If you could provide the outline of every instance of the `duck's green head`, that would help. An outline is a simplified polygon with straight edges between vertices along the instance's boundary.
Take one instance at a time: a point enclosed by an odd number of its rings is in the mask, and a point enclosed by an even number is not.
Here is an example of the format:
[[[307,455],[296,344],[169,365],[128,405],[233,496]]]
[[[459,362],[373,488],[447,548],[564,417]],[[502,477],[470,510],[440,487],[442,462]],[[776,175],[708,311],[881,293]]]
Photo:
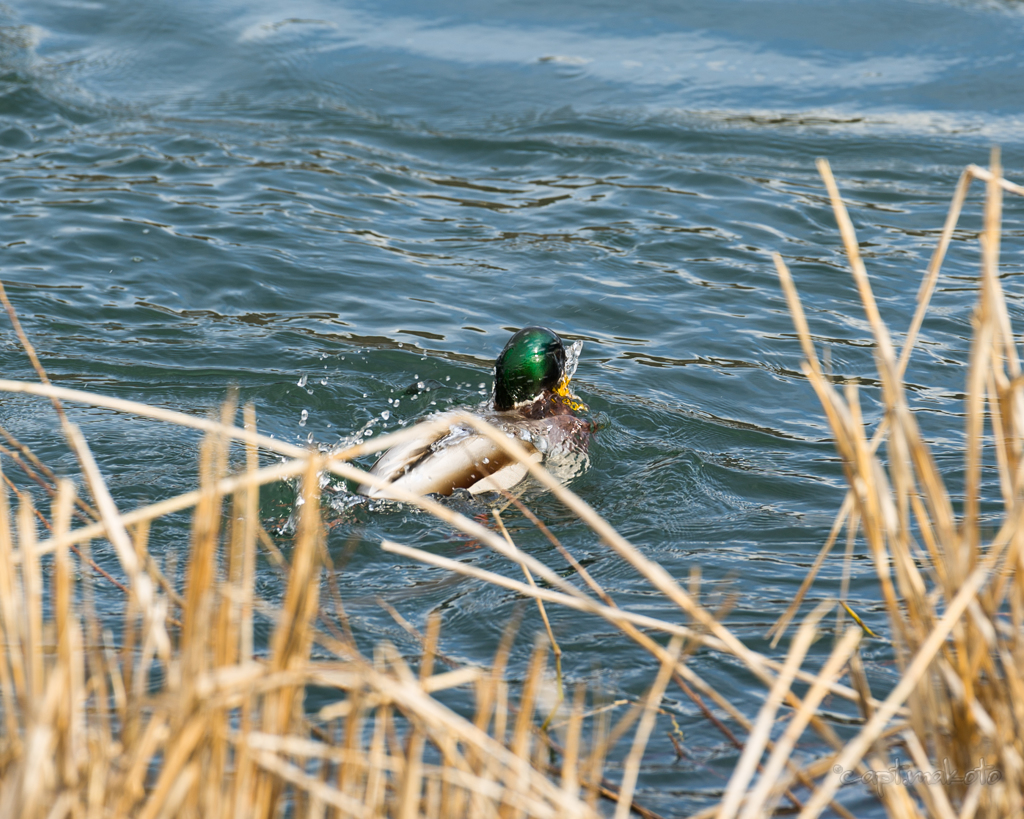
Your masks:
[[[566,353],[561,339],[549,329],[538,327],[527,327],[514,334],[507,343],[497,359],[495,369],[495,409],[499,411],[511,410],[518,404],[536,399],[546,389],[560,394],[566,388],[565,379]]]

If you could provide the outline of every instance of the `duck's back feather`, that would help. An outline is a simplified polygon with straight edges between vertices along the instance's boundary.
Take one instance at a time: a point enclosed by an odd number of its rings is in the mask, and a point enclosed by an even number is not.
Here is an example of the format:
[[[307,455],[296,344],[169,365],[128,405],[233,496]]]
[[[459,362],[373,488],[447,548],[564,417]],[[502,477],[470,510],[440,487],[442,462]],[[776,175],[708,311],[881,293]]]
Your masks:
[[[463,488],[474,494],[511,488],[526,476],[527,468],[513,459],[490,440],[453,421],[451,426],[410,440],[387,451],[370,470],[370,474],[386,479],[395,486],[417,495],[434,494],[450,495],[455,489]],[[586,459],[587,425],[571,414],[541,419],[511,419],[495,413],[489,420],[512,430],[535,461],[540,462],[545,458],[530,439],[542,440],[560,456],[571,454],[574,462],[569,472],[575,473]],[[374,488],[364,484],[357,491],[370,497],[381,498],[390,496],[387,490]],[[446,413],[434,417],[439,420],[445,418]]]

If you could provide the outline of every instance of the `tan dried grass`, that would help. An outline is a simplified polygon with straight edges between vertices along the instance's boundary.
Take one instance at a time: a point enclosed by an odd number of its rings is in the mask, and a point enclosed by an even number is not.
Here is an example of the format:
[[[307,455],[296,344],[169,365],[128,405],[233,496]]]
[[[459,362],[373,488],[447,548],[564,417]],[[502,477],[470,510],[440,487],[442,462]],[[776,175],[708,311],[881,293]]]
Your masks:
[[[982,762],[1000,775],[993,783],[893,782],[880,792],[891,817],[1005,816],[1021,813],[1024,788],[1024,591],[1021,517],[1024,509],[1024,383],[998,274],[1001,194],[1024,192],[1002,178],[996,155],[989,171],[970,166],[961,178],[900,357],[879,315],[851,223],[826,162],[820,164],[874,340],[885,415],[871,435],[863,423],[856,387],[840,392],[824,374],[792,278],[780,256],[775,261],[807,361],[804,371],[823,403],[851,489],[798,597],[772,630],[777,644],[844,528],[849,551],[858,535],[869,545],[902,679],[881,701],[870,694],[859,653],[860,626],[843,630],[818,673],[802,667],[830,604],[805,617],[786,655],[767,656],[749,649],[701,600],[698,575],[687,589],[523,453],[518,443],[470,415],[459,417],[515,457],[681,616],[656,618],[622,609],[547,530],[581,584],[518,548],[496,513],[500,534],[430,499],[391,491],[505,557],[527,582],[385,540],[385,550],[514,591],[536,601],[554,650],[561,693],[561,656],[545,605],[560,605],[601,618],[651,654],[658,669],[647,695],[613,726],[577,687],[571,704],[538,711],[547,664],[547,643],[538,644],[515,707],[504,675],[510,641],[497,645],[493,670],[465,668],[434,674],[440,620],[428,621],[418,674],[388,642],[363,657],[346,627],[338,631],[322,616],[319,597],[326,553],[318,480],[324,470],[360,484],[384,485],[350,462],[414,434],[407,429],[328,456],[258,434],[250,407],[243,428],[234,427],[230,400],[218,421],[52,386],[22,330],[15,324],[43,384],[0,381],[0,390],[51,398],[93,498],[86,504],[4,429],[4,453],[52,497],[48,518],[20,491],[16,514],[0,490],[0,677],[0,816],[272,817],[283,813],[314,817],[594,816],[598,795],[619,800],[615,815],[657,816],[632,798],[665,688],[674,683],[742,754],[720,802],[699,815],[751,819],[772,814],[784,797],[802,817],[851,814],[834,800],[842,772],[883,770],[892,749],[904,749],[920,771],[941,770],[943,759],[965,771]],[[959,517],[910,408],[902,380],[972,179],[987,183],[981,286],[967,381],[964,505]],[[90,404],[204,431],[198,490],[126,513],[118,509],[82,434],[67,419],[62,402]],[[128,584],[118,649],[94,611],[90,587],[77,585],[70,551],[100,538],[111,543]],[[175,589],[147,550],[150,521],[191,507],[195,508],[184,589]],[[764,684],[766,697],[757,714],[749,703],[732,703],[696,672],[689,660],[696,650],[729,653]],[[260,485],[301,475],[301,506],[288,561],[261,527],[258,504]],[[984,447],[994,452],[1005,510],[996,535],[983,542],[980,495]],[[256,554],[262,543],[288,576],[284,598],[273,604],[255,592]],[[828,693],[856,703],[864,717],[855,736],[845,743],[818,710]],[[633,730],[620,790],[602,779],[602,762],[612,743]],[[476,708],[470,719],[456,714],[431,695],[452,686],[472,686]],[[303,692],[309,684],[334,689],[339,700],[313,716],[303,712]],[[832,749],[810,762],[792,756],[807,727]],[[255,645],[254,618],[269,617],[274,627],[265,651]],[[231,442],[245,445],[246,470],[227,473]],[[259,447],[285,457],[284,463],[259,469]],[[810,686],[801,699],[791,688],[797,680]],[[43,559],[52,560],[52,580],[44,580]],[[40,542],[36,519],[53,530]],[[784,711],[790,722],[770,739]],[[742,743],[726,721],[749,735]],[[566,725],[562,748],[553,732]]]
[[[472,667],[434,674],[432,656],[439,634],[432,626],[417,677],[394,647],[382,642],[371,660],[360,655],[350,641],[333,639],[318,623],[324,533],[318,494],[324,457],[312,452],[281,466],[259,471],[255,454],[256,435],[238,431],[249,446],[246,473],[227,477],[229,405],[201,447],[200,490],[132,515],[120,514],[81,434],[68,423],[70,442],[80,458],[100,519],[71,531],[76,489],[66,480],[57,488],[51,512],[53,537],[39,543],[31,497],[24,492],[16,516],[8,509],[6,492],[0,493],[0,702],[6,727],[0,739],[0,815],[24,817],[272,817],[286,810],[298,816],[456,816],[595,817],[579,786],[590,781],[586,769],[563,770],[563,784],[533,759],[537,718],[530,703],[519,702],[512,737],[504,737],[511,707],[503,679]],[[262,482],[302,473],[298,527],[288,552],[287,587],[280,605],[256,599],[254,585],[259,522],[256,491]],[[129,581],[120,651],[110,646],[108,628],[87,604],[88,589],[77,589],[67,547],[103,534],[111,543]],[[139,524],[188,504],[196,505],[179,628],[170,616],[171,601],[144,569],[154,562]],[[478,705],[474,719],[458,716],[431,695],[454,686],[471,687]],[[334,690],[340,701],[316,716],[303,713],[303,689],[313,685]],[[266,650],[257,652],[253,635],[254,610],[272,618],[275,625]],[[53,553],[52,607],[45,606],[41,559]],[[527,682],[538,687],[547,669],[542,658],[532,668]],[[583,702],[576,702],[573,718],[579,723]]]

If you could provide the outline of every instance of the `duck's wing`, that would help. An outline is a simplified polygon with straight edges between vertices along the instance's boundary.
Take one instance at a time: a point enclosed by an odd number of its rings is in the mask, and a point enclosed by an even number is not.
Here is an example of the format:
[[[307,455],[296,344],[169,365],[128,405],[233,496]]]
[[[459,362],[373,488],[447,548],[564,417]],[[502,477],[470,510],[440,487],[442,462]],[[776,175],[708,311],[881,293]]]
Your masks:
[[[431,447],[438,439],[446,434],[444,430],[436,435],[419,437],[393,447],[382,455],[370,470],[370,474],[393,482],[404,475],[426,456],[430,453]],[[358,487],[359,493],[374,497],[381,497],[382,490],[363,484]]]
[[[438,442],[451,434],[451,427],[441,427],[440,429],[428,430],[425,424],[421,424],[421,434],[389,449],[380,457],[370,470],[370,474],[393,482],[405,475],[427,456]],[[384,497],[383,490],[362,483],[356,491],[370,497]]]
[[[472,442],[471,449],[475,450],[479,446],[481,452],[474,452],[475,462],[480,468],[474,468],[468,478],[476,482],[467,487],[470,494],[479,494],[485,492],[494,492],[511,489],[526,477],[528,471],[526,466],[492,444],[489,440],[476,435],[476,440]],[[531,461],[541,462],[543,456],[528,442],[520,441],[530,454]]]
[[[450,495],[455,489],[463,488],[474,494],[510,488],[526,476],[526,468],[514,460],[489,440],[463,427],[455,427],[401,444],[388,451],[371,469],[371,474],[388,479],[394,486],[417,495],[434,494]],[[369,497],[380,498],[389,496],[387,490],[361,485],[358,490]],[[534,450],[532,457],[539,461],[542,456]]]

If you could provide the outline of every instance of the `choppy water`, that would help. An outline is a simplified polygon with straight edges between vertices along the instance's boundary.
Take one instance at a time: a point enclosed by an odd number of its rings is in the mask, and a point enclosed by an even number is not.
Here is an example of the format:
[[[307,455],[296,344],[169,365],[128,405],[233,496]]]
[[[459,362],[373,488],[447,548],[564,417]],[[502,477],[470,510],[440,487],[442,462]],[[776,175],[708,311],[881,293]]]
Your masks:
[[[593,467],[572,486],[625,535],[682,580],[700,565],[709,595],[738,594],[728,623],[754,647],[796,591],[842,500],[842,477],[817,401],[798,368],[801,357],[768,254],[781,251],[793,269],[814,331],[840,377],[871,374],[871,343],[813,158],[828,156],[848,200],[884,317],[897,332],[909,324],[918,285],[960,170],[999,143],[1011,178],[1024,156],[1024,4],[1008,1],[659,3],[461,3],[193,0],[14,0],[0,9],[0,274],[54,381],[191,412],[207,413],[234,383],[257,407],[261,429],[284,439],[330,445],[360,430],[384,431],[439,407],[478,403],[490,390],[489,365],[514,328],[541,323],[584,343],[576,390],[606,424],[591,449]],[[383,535],[500,571],[504,563],[408,511],[362,511],[330,530],[339,558],[355,533],[358,545],[337,577],[358,634],[416,647],[376,602],[378,595],[419,625],[430,610],[443,612],[443,651],[463,661],[486,661],[518,603],[513,596],[380,553]],[[953,474],[978,250],[978,193],[963,218],[908,376],[924,428]],[[98,410],[74,409],[122,507],[192,488],[198,442],[193,434]],[[677,691],[665,700],[683,728],[690,757],[679,762],[660,722],[649,747],[638,798],[664,815],[683,815],[721,792],[737,754]],[[596,621],[559,611],[553,615],[570,682],[586,680],[616,697],[641,695],[654,675],[653,660]],[[547,496],[533,506],[622,605],[677,617]],[[5,397],[0,420],[54,465],[75,469],[41,403]],[[1014,318],[1021,319],[1022,204],[1006,201],[1003,270]],[[693,666],[755,714],[762,690],[723,658],[698,654]],[[872,570],[861,560],[851,596],[867,623],[886,631]],[[33,377],[12,333],[2,330],[0,364],[6,377]],[[544,539],[512,515],[520,545],[556,566],[559,559]],[[185,550],[188,524],[183,516],[153,534],[156,549]],[[885,645],[868,646],[874,683],[884,689],[891,670]],[[848,789],[843,796],[859,816],[879,809],[872,800]],[[826,566],[821,596],[838,590],[839,560]],[[286,515],[287,492],[266,499],[268,517]],[[877,395],[866,377],[862,397],[871,416]],[[514,655],[520,669],[532,642],[523,636]],[[541,625],[527,607],[524,636]],[[260,580],[271,593],[278,580],[268,569]]]

